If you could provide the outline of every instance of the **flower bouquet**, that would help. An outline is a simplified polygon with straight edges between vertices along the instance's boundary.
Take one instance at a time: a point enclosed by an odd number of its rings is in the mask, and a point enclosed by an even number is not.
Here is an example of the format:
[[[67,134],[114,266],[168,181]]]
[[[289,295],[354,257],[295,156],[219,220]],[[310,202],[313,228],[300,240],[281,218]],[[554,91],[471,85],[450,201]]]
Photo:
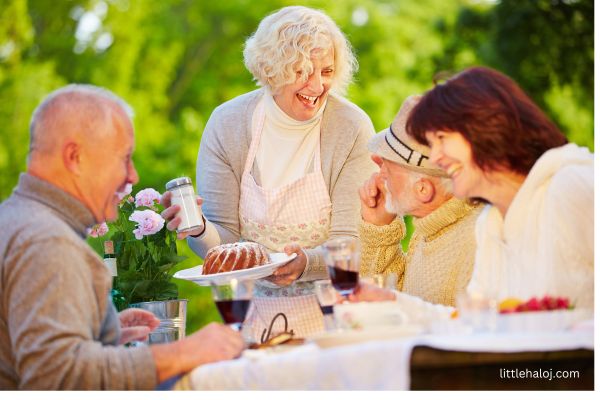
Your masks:
[[[176,284],[171,281],[175,265],[187,258],[177,254],[176,237],[175,233],[166,229],[164,219],[159,215],[163,208],[160,204],[160,195],[156,190],[149,188],[139,191],[134,198],[131,194],[131,185],[128,185],[125,191],[120,194],[121,199],[117,220],[111,223],[102,223],[92,228],[88,235],[94,238],[102,237],[113,242],[117,263],[118,276],[114,278],[112,294],[114,303],[119,311],[127,307],[132,303],[150,301],[178,299],[178,290]]]

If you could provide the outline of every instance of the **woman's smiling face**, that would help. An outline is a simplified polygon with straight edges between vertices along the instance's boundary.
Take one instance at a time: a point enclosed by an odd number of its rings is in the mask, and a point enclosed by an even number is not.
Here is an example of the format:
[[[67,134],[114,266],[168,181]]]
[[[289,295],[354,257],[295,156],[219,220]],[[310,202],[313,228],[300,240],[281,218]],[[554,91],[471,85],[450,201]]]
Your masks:
[[[294,119],[300,121],[305,121],[310,119],[315,116],[318,111],[326,100],[328,92],[331,87],[334,74],[334,54],[333,47],[325,51],[315,52],[311,59],[313,67],[313,72],[306,81],[299,77],[294,83],[283,86],[273,97],[278,106],[289,116]]]
[[[431,148],[430,161],[434,163],[445,171],[452,180],[453,186],[453,192],[455,196],[462,199],[467,198],[483,197],[482,189],[486,186],[486,178],[483,170],[476,165],[473,159],[472,149],[470,144],[460,133],[456,132],[437,131],[435,132],[427,132],[426,137]]]

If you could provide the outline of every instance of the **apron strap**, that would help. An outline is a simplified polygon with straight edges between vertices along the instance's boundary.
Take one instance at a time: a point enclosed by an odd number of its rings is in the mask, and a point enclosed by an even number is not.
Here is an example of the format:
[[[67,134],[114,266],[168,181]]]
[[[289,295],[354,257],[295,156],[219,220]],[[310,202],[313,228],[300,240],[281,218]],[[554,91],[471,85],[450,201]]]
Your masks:
[[[258,103],[253,114],[252,119],[252,136],[251,143],[248,154],[246,160],[244,169],[243,174],[250,173],[253,164],[257,153],[266,117],[264,100],[263,96]]]
[[[322,119],[319,125],[319,139],[318,139],[313,162],[314,163],[313,168],[313,172],[316,173],[321,173],[321,129]]]

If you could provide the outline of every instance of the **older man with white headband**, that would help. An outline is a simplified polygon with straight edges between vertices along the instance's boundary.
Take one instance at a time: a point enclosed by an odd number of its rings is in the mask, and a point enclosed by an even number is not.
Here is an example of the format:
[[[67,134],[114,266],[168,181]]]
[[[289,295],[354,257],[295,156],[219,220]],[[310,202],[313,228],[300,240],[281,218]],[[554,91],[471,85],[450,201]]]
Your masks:
[[[380,132],[369,141],[368,147],[372,154],[371,159],[381,168],[360,189],[362,219],[359,228],[362,249],[361,276],[394,272],[398,275],[397,289],[408,294],[420,297],[428,302],[453,306],[457,295],[464,290],[471,277],[473,268],[475,248],[474,225],[481,208],[453,197],[451,190],[451,184],[445,172],[429,162],[429,148],[418,143],[406,134],[405,127],[408,115],[419,100],[421,96],[412,96],[405,101],[390,127]],[[355,295],[357,300],[382,300],[395,295],[389,291],[368,290],[364,285]],[[402,251],[401,240],[406,236],[406,227],[403,219],[405,215],[412,215],[415,229],[406,253]]]

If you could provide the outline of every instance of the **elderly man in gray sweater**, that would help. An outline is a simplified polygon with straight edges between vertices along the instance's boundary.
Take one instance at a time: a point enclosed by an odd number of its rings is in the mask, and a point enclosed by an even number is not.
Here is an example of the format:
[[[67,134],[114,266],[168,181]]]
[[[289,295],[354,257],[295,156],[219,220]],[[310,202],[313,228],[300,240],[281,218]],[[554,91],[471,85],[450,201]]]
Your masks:
[[[0,389],[153,389],[161,382],[205,363],[234,358],[244,347],[240,334],[220,324],[213,324],[176,343],[127,348],[120,345],[124,340],[147,335],[158,323],[154,316],[141,310],[126,310],[118,315],[109,297],[111,278],[101,259],[85,242],[86,229],[96,223],[116,219],[119,193],[127,183],[136,184],[138,176],[132,161],[134,138],[130,107],[109,91],[88,85],[69,85],[50,94],[34,112],[30,129],[31,140],[26,173],[22,174],[12,195],[0,205],[0,381]]]

